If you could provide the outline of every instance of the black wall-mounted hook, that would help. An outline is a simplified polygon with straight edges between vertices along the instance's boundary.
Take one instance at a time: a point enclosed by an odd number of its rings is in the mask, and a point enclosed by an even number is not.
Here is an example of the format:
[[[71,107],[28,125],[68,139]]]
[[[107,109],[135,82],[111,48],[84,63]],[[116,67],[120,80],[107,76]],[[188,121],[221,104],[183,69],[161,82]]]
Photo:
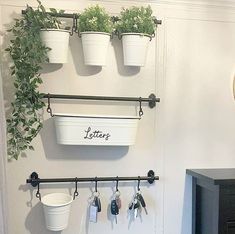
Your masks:
[[[118,188],[119,180],[118,175],[116,178],[116,192],[120,191],[119,190]]]
[[[77,24],[77,19],[76,14],[73,14],[73,22],[70,34],[70,36],[73,36],[74,32],[76,32],[77,28],[76,26]]]
[[[138,176],[138,179],[137,190],[140,191],[140,176]]]
[[[75,189],[73,199],[74,201],[75,199],[79,194],[78,191],[78,185],[77,187],[78,182],[78,178],[76,176],[75,181]]]
[[[97,186],[98,182],[97,177],[95,177],[95,192],[97,192]]]
[[[53,117],[54,116],[52,112],[52,109],[50,105],[50,95],[48,92],[48,98],[47,96],[48,102],[47,112],[51,115],[49,116]]]
[[[139,109],[140,107],[139,112],[139,116],[140,118],[143,114],[142,103],[142,99],[143,98],[139,97]]]
[[[38,188],[37,187],[36,197],[41,201],[40,187],[40,183],[39,182],[37,186]]]

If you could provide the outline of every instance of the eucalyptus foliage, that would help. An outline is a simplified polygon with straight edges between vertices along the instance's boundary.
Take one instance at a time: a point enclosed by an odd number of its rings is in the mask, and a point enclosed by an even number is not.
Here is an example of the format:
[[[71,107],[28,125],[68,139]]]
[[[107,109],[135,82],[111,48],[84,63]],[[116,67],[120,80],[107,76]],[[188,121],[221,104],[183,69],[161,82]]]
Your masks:
[[[120,14],[120,19],[116,24],[116,29],[119,34],[126,33],[140,33],[149,35],[153,35],[155,30],[156,26],[154,22],[155,18],[152,14],[152,10],[150,6],[146,7],[139,7],[133,6],[129,8],[126,8],[128,9],[123,8]]]
[[[85,9],[79,16],[78,23],[78,31],[81,32],[85,32],[89,31],[100,32],[112,33],[114,30],[113,23],[110,16],[109,15],[104,8],[99,6],[100,5],[96,5]]]
[[[12,108],[12,112],[7,121],[8,154],[9,158],[13,158],[17,159],[21,153],[28,149],[33,150],[33,146],[31,144],[32,140],[36,137],[43,125],[41,115],[42,109],[45,105],[42,98],[42,94],[38,90],[39,85],[43,82],[40,76],[41,64],[48,61],[47,52],[50,50],[43,45],[40,36],[40,28],[59,28],[61,23],[57,18],[46,13],[45,9],[39,0],[39,4],[37,10],[27,5],[26,13],[19,19],[15,19],[15,25],[8,31],[13,34],[13,38],[10,42],[10,46],[5,50],[8,51],[14,64],[10,67],[11,71],[11,75],[14,80],[15,94],[15,99],[11,104]],[[58,12],[54,9],[50,11],[55,15],[58,13],[62,13],[62,11]]]

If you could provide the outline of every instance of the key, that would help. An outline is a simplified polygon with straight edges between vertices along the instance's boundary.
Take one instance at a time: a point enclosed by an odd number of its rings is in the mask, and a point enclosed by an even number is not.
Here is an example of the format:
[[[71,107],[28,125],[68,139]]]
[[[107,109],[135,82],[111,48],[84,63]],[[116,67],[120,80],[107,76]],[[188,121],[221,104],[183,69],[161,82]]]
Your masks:
[[[99,197],[97,196],[95,196],[94,199],[94,203],[97,207],[97,212],[101,212],[101,202]]]
[[[118,207],[118,209],[121,209],[121,201],[120,197],[116,197],[116,199],[115,197],[116,203]]]
[[[146,209],[146,204],[143,197],[141,193],[138,193],[137,195],[137,199],[138,199],[142,207],[144,208],[146,215],[148,215],[147,208]]]
[[[131,210],[134,208],[134,203],[132,201],[129,205],[128,209]]]
[[[93,202],[90,206],[89,211],[89,221],[92,222],[96,223],[97,221],[97,216],[98,208]]]
[[[120,195],[121,195],[119,191],[116,191],[115,195],[115,199],[119,210],[121,209],[121,202]]]
[[[111,210],[111,214],[115,216],[115,220],[117,225],[117,216],[119,213],[119,209],[115,199],[111,201],[111,207],[110,205]]]
[[[141,206],[139,201],[137,200],[139,199],[135,199],[134,204],[134,217],[137,218],[139,214]]]

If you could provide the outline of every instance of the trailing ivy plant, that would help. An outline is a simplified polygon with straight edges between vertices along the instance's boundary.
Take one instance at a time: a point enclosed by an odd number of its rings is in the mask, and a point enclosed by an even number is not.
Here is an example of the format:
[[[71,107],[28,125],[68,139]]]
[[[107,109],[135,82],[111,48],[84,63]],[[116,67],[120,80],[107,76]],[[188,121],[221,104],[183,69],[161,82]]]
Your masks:
[[[31,19],[32,16],[33,21],[42,29],[69,29],[69,27],[64,27],[62,21],[58,19],[58,15],[64,13],[64,10],[60,10],[58,11],[54,8],[50,8],[50,12],[47,12],[45,8],[42,4],[41,1],[37,0],[38,4],[38,5],[37,9],[33,10],[31,7],[27,7],[26,13],[28,10],[28,14]]]
[[[110,16],[106,11],[105,8],[102,7],[98,5],[94,5],[87,8],[79,15],[78,24],[78,31],[81,32],[86,32],[90,31],[97,32],[102,32],[109,33],[111,34],[114,30],[114,26]]]
[[[127,8],[123,8],[120,14],[120,19],[116,24],[116,29],[119,34],[126,33],[137,33],[146,34],[150,36],[152,36],[154,33],[156,26],[154,22],[155,18],[152,14],[153,12],[150,6],[146,7],[140,6],[142,7],[131,6],[133,7]]]
[[[14,64],[10,67],[11,71],[11,75],[14,81],[15,93],[14,101],[11,104],[12,108],[12,112],[7,121],[7,132],[8,154],[9,158],[13,158],[18,159],[21,153],[29,149],[32,150],[34,149],[31,144],[32,140],[36,137],[43,125],[42,122],[42,108],[46,105],[43,101],[43,94],[38,91],[38,87],[43,82],[40,76],[41,64],[48,61],[47,52],[51,49],[43,46],[40,36],[40,28],[60,28],[61,23],[57,18],[46,13],[45,9],[39,0],[39,4],[35,11],[32,7],[28,6],[24,15],[19,19],[15,19],[15,25],[9,30],[13,35],[13,39],[9,41],[11,42],[6,51],[8,51]],[[58,12],[54,9],[50,9],[54,16],[58,13],[62,13],[62,11]]]

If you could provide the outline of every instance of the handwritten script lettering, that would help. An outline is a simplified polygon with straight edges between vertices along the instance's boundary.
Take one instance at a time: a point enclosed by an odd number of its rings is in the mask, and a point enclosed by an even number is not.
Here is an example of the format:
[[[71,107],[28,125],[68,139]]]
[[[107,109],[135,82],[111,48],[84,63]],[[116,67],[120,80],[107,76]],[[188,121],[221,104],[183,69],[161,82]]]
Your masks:
[[[112,136],[108,133],[103,133],[102,131],[96,130],[93,131],[91,128],[92,127],[88,127],[87,131],[86,129],[85,131],[85,135],[84,139],[89,139],[91,140],[95,138],[104,138],[105,140],[109,140],[109,137]]]

